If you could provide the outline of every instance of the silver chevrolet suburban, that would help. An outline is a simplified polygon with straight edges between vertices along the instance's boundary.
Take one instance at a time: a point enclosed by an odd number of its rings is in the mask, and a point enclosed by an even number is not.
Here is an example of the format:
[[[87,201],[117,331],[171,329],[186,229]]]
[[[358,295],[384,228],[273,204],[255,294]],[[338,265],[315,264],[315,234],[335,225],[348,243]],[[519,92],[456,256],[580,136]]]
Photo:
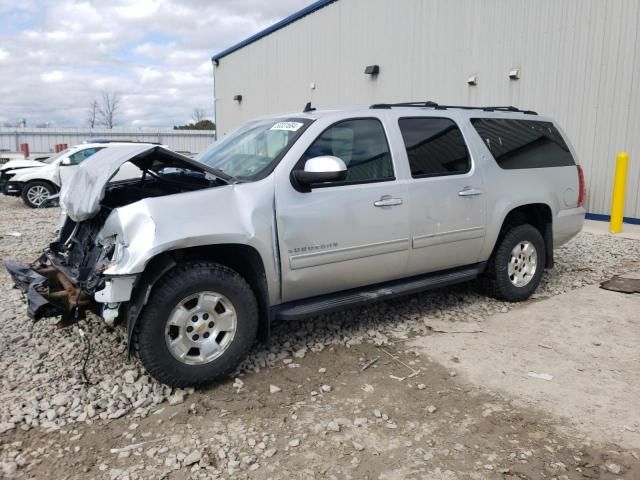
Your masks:
[[[106,149],[87,159],[61,191],[62,216],[58,237],[31,266],[8,261],[6,265],[16,285],[25,292],[31,319],[60,316],[63,327],[83,318],[91,310],[109,325],[121,322],[127,325],[129,346],[153,377],[171,386],[203,386],[233,371],[258,337],[267,338],[271,322],[301,319],[358,305],[480,278],[490,294],[506,301],[526,300],[538,287],[545,268],[552,268],[554,249],[578,234],[584,221],[584,178],[568,140],[552,120],[512,107],[460,107],[418,102],[374,105],[365,109],[317,111],[307,105],[303,112],[251,121],[192,160],[155,145],[133,145]],[[127,161],[144,171],[141,178],[108,182]]]

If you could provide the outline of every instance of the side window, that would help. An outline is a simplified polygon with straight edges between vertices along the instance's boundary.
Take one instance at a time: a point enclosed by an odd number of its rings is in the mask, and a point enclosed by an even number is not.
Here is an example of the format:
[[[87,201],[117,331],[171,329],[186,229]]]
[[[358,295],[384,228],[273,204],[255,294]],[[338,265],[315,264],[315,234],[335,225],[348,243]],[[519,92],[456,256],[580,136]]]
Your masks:
[[[355,119],[340,122],[333,125],[323,132],[306,151],[303,157],[304,161],[314,157],[327,155],[338,157],[344,161],[348,168],[346,180],[340,183],[361,183],[373,181],[393,180],[394,176],[392,161],[385,133],[381,123],[376,119]]]
[[[463,174],[469,171],[471,166],[470,157],[462,133],[453,120],[443,118],[416,117],[399,119],[399,125],[409,160],[411,173],[414,178]]]
[[[552,123],[543,121],[484,118],[474,118],[471,122],[500,167],[506,169],[542,168],[576,165],[565,141]]]
[[[78,165],[87,158],[91,156],[101,150],[103,148],[88,148],[79,151],[69,156],[71,166],[72,165]]]

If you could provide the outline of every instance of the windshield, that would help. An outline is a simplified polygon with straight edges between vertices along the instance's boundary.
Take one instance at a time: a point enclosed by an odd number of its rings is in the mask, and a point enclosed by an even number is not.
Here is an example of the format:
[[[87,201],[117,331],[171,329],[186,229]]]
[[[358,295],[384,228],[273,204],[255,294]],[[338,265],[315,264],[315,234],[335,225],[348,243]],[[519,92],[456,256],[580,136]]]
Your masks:
[[[71,149],[66,149],[51,157],[50,157],[42,162],[46,164],[51,164],[53,163],[61,157],[68,153]]]
[[[194,159],[233,177],[240,178],[255,178],[265,171],[285,154],[288,149],[297,139],[311,122],[309,119],[294,118],[278,119],[261,120],[248,123],[225,138],[214,144]]]

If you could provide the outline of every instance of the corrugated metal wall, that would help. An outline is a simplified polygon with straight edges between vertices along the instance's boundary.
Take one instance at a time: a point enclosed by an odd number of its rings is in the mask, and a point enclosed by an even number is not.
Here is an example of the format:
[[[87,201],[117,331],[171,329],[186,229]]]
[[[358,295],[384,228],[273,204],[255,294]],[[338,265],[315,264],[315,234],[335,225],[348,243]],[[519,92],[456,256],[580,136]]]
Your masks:
[[[166,145],[173,150],[182,152],[199,153],[214,141],[215,132],[198,130],[148,129],[131,129],[125,128],[103,129],[68,128],[0,128],[0,151],[20,152],[20,144],[25,143],[29,144],[30,152],[53,152],[56,144],[66,144],[70,146],[78,144],[90,138],[106,138],[116,140],[122,140],[152,142],[157,142]]]
[[[441,103],[479,105],[511,105],[536,110],[556,119],[568,134],[584,166],[588,184],[588,211],[606,214],[609,210],[615,152],[627,149],[631,155],[625,216],[640,218],[640,0],[339,0],[225,57],[215,69],[216,117],[219,134],[223,135],[250,118],[266,114],[300,110],[309,99],[320,109],[385,102],[429,99]],[[365,65],[380,64],[380,74],[374,79],[363,73]],[[515,81],[508,79],[509,70],[519,67],[521,78]],[[467,78],[477,74],[477,86],[467,86]],[[232,99],[235,94],[243,95],[240,105]]]

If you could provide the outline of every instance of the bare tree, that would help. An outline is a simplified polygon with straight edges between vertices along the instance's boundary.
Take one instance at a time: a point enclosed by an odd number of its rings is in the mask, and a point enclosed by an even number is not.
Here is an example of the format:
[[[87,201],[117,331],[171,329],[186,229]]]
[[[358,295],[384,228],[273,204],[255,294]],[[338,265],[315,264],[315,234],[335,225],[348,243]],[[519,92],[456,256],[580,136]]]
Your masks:
[[[96,124],[98,119],[99,107],[98,101],[94,99],[88,109],[87,114],[87,122],[90,128],[94,128]]]
[[[103,91],[101,95],[101,102],[98,107],[98,115],[101,124],[105,125],[109,129],[113,128],[117,123],[117,116],[119,112],[121,104],[121,95],[117,92],[107,91]]]
[[[193,123],[196,124],[200,122],[201,121],[206,119],[206,112],[202,109],[196,108],[193,110],[192,117]]]

